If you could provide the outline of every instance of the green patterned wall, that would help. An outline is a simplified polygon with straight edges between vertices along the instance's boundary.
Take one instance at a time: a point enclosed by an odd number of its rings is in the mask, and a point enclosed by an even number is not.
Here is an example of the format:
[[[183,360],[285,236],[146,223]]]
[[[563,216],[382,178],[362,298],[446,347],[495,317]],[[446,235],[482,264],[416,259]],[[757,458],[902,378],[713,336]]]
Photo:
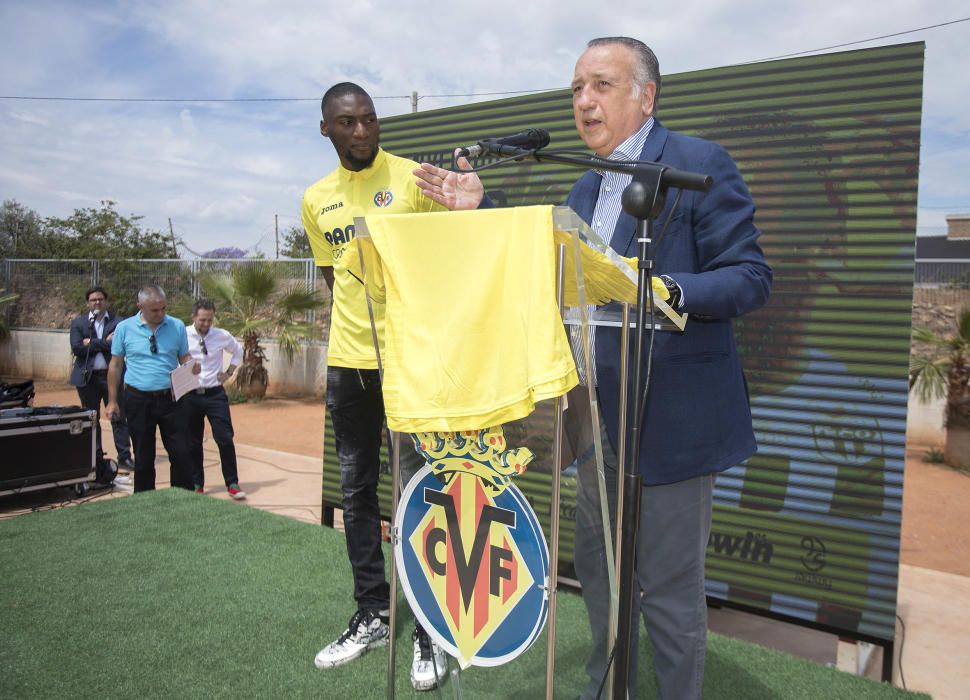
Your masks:
[[[737,324],[760,448],[757,456],[718,477],[714,524],[707,557],[708,595],[873,640],[894,639],[905,436],[924,44],[914,43],[665,76],[657,117],[668,127],[720,142],[733,154],[754,196],[763,249],[776,274],[770,304]],[[584,149],[573,128],[569,90],[564,90],[383,119],[382,143],[390,153],[448,164],[454,147],[532,127],[548,128],[553,138],[550,147]],[[515,163],[482,172],[489,193],[500,206],[561,202],[580,172],[555,164]],[[548,459],[523,486],[545,527],[549,525]],[[564,483],[562,564],[567,571],[571,560],[570,483]],[[327,504],[339,505],[334,456],[328,448],[324,491]]]

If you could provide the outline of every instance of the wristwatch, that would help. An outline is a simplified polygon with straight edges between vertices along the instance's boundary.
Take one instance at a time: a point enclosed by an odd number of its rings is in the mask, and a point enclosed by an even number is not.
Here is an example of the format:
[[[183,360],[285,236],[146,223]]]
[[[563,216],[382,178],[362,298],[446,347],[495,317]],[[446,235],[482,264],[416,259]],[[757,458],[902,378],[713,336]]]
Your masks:
[[[682,297],[682,291],[678,284],[673,279],[667,275],[660,275],[659,278],[662,281],[670,296],[666,303],[676,310],[680,308]]]

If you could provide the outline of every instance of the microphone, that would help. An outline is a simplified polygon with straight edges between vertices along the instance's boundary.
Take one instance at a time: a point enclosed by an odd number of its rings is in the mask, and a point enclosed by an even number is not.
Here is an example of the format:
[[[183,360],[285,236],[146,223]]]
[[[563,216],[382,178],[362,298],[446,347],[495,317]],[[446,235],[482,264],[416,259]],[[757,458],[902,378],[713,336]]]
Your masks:
[[[506,137],[488,138],[480,140],[477,144],[459,149],[458,157],[473,157],[489,153],[501,155],[516,155],[518,151],[531,151],[543,148],[550,143],[550,135],[548,131],[540,128],[528,129]]]

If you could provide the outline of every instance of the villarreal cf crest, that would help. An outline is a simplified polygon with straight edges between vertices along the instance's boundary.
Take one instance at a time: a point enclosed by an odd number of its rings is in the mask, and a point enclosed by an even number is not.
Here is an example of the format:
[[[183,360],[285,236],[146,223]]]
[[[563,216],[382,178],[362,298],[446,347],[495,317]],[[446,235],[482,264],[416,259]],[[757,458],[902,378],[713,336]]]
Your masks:
[[[547,546],[534,511],[511,480],[534,456],[526,449],[507,450],[501,427],[486,430],[455,433],[421,433],[415,436],[416,446],[429,463],[412,478],[402,496],[395,518],[396,533],[395,556],[406,597],[425,630],[463,666],[500,666],[527,650],[539,635],[547,619],[549,558]]]

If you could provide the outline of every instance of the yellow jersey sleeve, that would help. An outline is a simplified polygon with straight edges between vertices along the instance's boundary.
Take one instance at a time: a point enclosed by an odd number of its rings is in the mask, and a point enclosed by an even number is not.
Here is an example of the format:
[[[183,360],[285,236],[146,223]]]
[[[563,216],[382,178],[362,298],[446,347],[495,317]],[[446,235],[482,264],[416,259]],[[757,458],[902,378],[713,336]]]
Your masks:
[[[334,266],[332,247],[326,240],[318,225],[311,194],[309,190],[304,195],[301,210],[302,223],[312,250],[316,267],[330,267]]]

